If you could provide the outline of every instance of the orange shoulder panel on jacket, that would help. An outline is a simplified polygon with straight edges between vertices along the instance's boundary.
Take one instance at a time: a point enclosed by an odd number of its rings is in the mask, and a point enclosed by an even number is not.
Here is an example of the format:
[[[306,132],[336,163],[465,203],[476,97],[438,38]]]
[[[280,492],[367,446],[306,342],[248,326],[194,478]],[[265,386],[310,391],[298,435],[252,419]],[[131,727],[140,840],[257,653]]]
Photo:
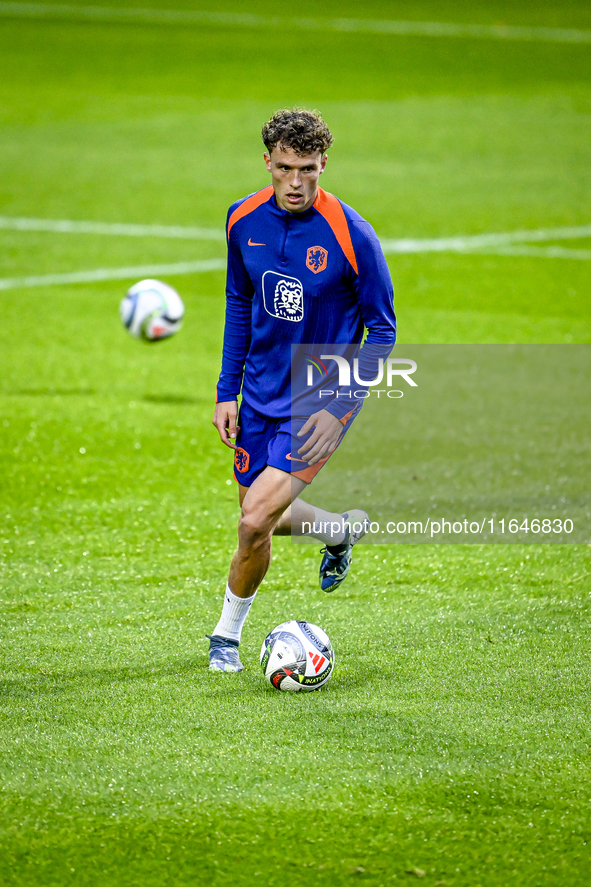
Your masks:
[[[346,257],[352,266],[356,273],[358,273],[358,268],[355,253],[351,239],[347,220],[343,209],[338,199],[333,195],[318,187],[318,193],[313,205],[316,210],[326,219],[330,226]]]
[[[269,199],[273,192],[273,186],[269,185],[260,191],[247,198],[232,214],[228,222],[228,236],[234,223],[255,210]]]

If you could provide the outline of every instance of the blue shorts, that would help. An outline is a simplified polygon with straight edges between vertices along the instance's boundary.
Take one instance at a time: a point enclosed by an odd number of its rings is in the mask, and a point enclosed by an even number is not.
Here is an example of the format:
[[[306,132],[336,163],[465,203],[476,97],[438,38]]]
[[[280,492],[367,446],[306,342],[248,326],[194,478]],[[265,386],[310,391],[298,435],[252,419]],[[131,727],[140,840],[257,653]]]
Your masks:
[[[340,420],[343,425],[343,431],[333,451],[326,457],[311,465],[298,456],[298,452],[313,431],[300,438],[296,435],[306,422],[307,418],[285,418],[281,419],[265,417],[254,410],[243,400],[239,412],[238,423],[239,429],[236,441],[234,460],[234,477],[241,485],[249,487],[267,466],[274,467],[310,483],[339,445],[359,409],[357,407]]]

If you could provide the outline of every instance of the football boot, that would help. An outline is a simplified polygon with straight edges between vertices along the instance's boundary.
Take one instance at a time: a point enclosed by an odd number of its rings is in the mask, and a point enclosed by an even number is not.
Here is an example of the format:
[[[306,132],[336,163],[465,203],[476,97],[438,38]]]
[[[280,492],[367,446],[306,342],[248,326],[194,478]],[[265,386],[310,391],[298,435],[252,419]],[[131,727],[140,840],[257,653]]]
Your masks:
[[[332,546],[327,546],[320,551],[323,555],[320,567],[319,574],[320,588],[327,593],[334,591],[344,580],[348,575],[352,559],[352,548],[367,532],[369,525],[369,517],[365,511],[355,509],[342,515],[346,524],[346,535],[342,543]]]
[[[239,642],[234,640],[215,635],[211,636],[207,635],[210,641],[209,656],[209,670],[225,672],[239,672],[245,669],[239,658],[238,646],[239,648]]]

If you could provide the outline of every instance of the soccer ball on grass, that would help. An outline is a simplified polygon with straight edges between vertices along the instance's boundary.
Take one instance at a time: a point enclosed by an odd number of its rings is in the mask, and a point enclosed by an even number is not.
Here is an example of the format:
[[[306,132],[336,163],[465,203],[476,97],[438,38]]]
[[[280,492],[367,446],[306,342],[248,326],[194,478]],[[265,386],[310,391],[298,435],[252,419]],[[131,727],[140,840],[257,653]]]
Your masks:
[[[326,684],[332,674],[335,658],[331,643],[326,633],[320,628],[309,622],[292,620],[281,624],[268,634],[261,649],[261,664],[265,677],[276,689],[284,691],[310,691],[318,689]]]
[[[133,336],[148,342],[155,342],[170,337],[180,329],[184,313],[184,305],[178,293],[168,284],[152,279],[147,279],[134,284],[121,302],[120,311],[123,324]]]

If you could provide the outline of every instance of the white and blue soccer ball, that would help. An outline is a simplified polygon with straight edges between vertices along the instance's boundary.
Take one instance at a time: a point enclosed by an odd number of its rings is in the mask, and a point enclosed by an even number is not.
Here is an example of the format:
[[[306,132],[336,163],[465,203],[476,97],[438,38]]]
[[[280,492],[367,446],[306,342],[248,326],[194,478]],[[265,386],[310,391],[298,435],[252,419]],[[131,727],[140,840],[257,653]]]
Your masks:
[[[268,634],[262,646],[260,658],[264,675],[271,685],[280,691],[310,691],[318,689],[325,685],[333,672],[335,657],[334,651],[327,634],[319,627],[309,622],[292,620],[281,624]]]
[[[160,280],[147,279],[134,284],[121,302],[120,311],[122,322],[131,335],[149,342],[156,342],[174,335],[181,327],[184,314],[184,306],[182,300],[176,290]]]

